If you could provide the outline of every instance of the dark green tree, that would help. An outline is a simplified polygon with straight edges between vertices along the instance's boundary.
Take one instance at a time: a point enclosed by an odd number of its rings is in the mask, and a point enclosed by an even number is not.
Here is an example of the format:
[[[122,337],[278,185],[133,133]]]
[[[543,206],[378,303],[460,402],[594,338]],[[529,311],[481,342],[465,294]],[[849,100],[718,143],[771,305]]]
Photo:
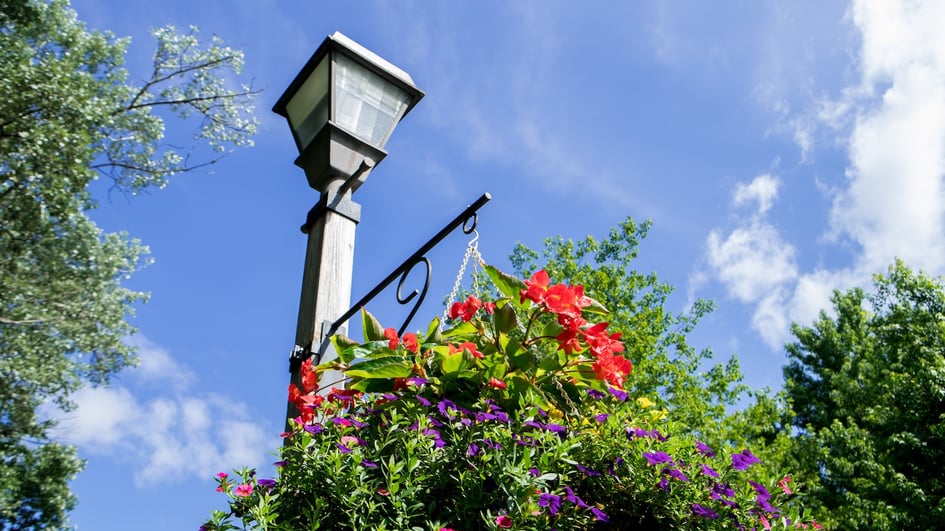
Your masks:
[[[661,401],[673,418],[711,444],[745,442],[739,432],[730,428],[728,409],[735,404],[746,390],[737,360],[733,357],[723,363],[711,364],[712,350],[697,350],[687,343],[687,337],[701,318],[713,309],[711,301],[697,300],[688,312],[675,312],[667,307],[667,301],[673,291],[673,286],[659,280],[655,273],[644,274],[633,269],[640,245],[652,225],[649,221],[639,224],[628,217],[603,240],[589,236],[577,242],[559,237],[547,238],[540,254],[519,243],[510,258],[516,274],[526,278],[538,269],[545,269],[553,281],[584,285],[585,294],[599,301],[612,312],[608,317],[612,330],[620,331],[634,368],[626,386],[632,395]]]
[[[784,427],[775,444],[786,463],[807,486],[806,504],[819,513],[825,524],[836,529],[939,529],[945,520],[945,481],[941,472],[945,466],[945,287],[942,280],[915,273],[898,260],[885,275],[876,275],[871,293],[860,289],[834,293],[832,314],[822,313],[813,326],[793,326],[796,341],[787,346],[789,363],[784,369],[787,406]]]
[[[142,266],[148,249],[125,234],[104,234],[86,214],[97,205],[87,187],[96,178],[110,179],[116,190],[131,195],[148,188],[165,186],[168,176],[214,162],[235,146],[249,145],[256,124],[250,104],[255,91],[230,81],[242,66],[242,53],[225,46],[216,38],[202,46],[193,27],[185,34],[168,27],[153,31],[157,44],[152,70],[134,84],[122,64],[129,41],[85,28],[66,0],[0,0],[0,295],[0,529],[57,529],[67,526],[66,512],[76,503],[67,483],[83,467],[73,448],[53,442],[50,431],[55,422],[40,411],[43,404],[69,411],[71,393],[87,384],[107,384],[111,375],[135,362],[134,350],[123,341],[133,330],[127,319],[144,294],[126,289],[120,282]],[[168,116],[194,126],[193,147],[176,138],[173,146],[162,142]]]

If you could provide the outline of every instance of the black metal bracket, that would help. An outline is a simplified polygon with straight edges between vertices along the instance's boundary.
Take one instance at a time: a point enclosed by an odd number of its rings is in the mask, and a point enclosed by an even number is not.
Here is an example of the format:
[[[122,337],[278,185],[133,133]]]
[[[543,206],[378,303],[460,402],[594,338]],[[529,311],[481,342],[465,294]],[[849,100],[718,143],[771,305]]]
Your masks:
[[[398,335],[402,335],[422,304],[429,288],[432,269],[431,261],[424,255],[457,228],[461,227],[464,234],[470,234],[476,229],[478,221],[477,211],[492,199],[490,193],[484,193],[408,258],[340,317],[326,328],[323,323],[319,340],[320,342],[317,354],[320,362],[328,346],[330,337],[338,332],[341,326],[392,283],[400,275],[395,298],[399,304],[405,305],[416,299],[414,304],[406,319],[399,329]],[[412,270],[421,263],[425,266],[425,277],[423,286],[419,289],[415,289],[407,295],[403,296],[403,285]],[[310,344],[305,347],[296,346],[290,364],[300,364],[314,353]],[[296,353],[299,348],[304,351],[298,358]]]

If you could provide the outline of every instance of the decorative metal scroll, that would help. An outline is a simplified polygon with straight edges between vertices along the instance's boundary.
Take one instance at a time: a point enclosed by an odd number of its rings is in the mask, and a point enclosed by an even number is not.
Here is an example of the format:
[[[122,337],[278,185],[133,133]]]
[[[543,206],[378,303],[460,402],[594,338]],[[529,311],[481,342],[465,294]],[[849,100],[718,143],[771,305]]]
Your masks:
[[[430,261],[425,255],[454,230],[461,227],[464,234],[470,234],[475,231],[478,221],[477,210],[491,200],[490,193],[485,193],[469,206],[408,258],[399,266],[325,330],[318,351],[319,360],[323,356],[329,343],[329,338],[337,332],[339,328],[386,288],[399,276],[400,279],[397,286],[396,299],[399,304],[406,305],[415,300],[412,308],[398,331],[398,335],[402,335],[422,304],[429,288],[432,268]],[[420,264],[424,264],[425,276],[423,286],[404,296],[403,291],[404,283],[412,270]],[[298,355],[294,353],[291,361],[298,363],[302,361]],[[301,355],[307,357],[310,353],[306,352]]]

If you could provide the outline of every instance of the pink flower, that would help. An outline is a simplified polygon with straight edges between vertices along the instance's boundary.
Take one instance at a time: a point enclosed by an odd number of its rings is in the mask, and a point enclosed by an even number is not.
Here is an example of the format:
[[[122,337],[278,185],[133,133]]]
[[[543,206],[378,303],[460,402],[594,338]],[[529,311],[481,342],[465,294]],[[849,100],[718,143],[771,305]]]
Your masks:
[[[495,521],[499,528],[507,529],[512,527],[512,519],[506,515],[501,515],[495,518],[497,519]]]
[[[790,495],[792,494],[792,490],[788,487],[788,483],[792,480],[790,476],[786,476],[778,482],[778,485],[782,490],[785,494]]]
[[[502,380],[498,379],[492,376],[489,381],[490,386],[495,389],[503,390],[507,388],[507,384]]]
[[[246,497],[250,496],[253,492],[253,485],[246,483],[238,485],[234,492],[236,496],[242,497]]]
[[[228,474],[224,472],[219,472],[219,473],[215,475],[222,480],[225,480],[228,476]]]

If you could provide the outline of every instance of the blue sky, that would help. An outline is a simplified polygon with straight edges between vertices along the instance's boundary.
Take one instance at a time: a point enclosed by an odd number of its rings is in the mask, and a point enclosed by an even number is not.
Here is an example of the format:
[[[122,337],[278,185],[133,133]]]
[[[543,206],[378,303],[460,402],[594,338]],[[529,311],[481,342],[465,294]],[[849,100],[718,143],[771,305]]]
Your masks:
[[[778,387],[790,322],[809,323],[828,303],[831,290],[865,284],[896,257],[936,275],[944,272],[945,74],[945,3],[876,0],[775,2],[650,0],[638,2],[346,2],[73,0],[73,6],[90,26],[133,37],[128,68],[144,75],[152,49],[148,28],[196,25],[246,52],[245,76],[263,90],[256,111],[261,123],[255,147],[235,152],[207,172],[174,177],[166,189],[131,199],[104,193],[94,217],[107,231],[126,230],[150,245],[154,262],[127,283],[153,295],[135,316],[142,365],[123,373],[106,389],[83,390],[61,428],[61,438],[76,443],[89,465],[73,485],[81,501],[72,518],[80,530],[193,529],[224,500],[214,491],[213,473],[250,464],[269,475],[284,416],[288,353],[293,344],[305,242],[298,228],[317,197],[293,163],[296,150],[284,121],[268,110],[323,38],[337,29],[408,72],[427,95],[391,136],[387,157],[354,197],[364,207],[355,247],[353,299],[357,299],[483,191],[495,198],[480,211],[480,250],[487,260],[503,268],[516,241],[537,248],[544,237],[602,235],[628,215],[655,222],[637,265],[678,287],[671,304],[680,311],[695,297],[714,299],[720,308],[701,323],[691,341],[724,357],[737,353],[750,385]],[[424,326],[453,282],[466,240],[458,233],[432,252],[435,285],[414,326]],[[375,312],[397,318],[391,303],[378,301]]]

